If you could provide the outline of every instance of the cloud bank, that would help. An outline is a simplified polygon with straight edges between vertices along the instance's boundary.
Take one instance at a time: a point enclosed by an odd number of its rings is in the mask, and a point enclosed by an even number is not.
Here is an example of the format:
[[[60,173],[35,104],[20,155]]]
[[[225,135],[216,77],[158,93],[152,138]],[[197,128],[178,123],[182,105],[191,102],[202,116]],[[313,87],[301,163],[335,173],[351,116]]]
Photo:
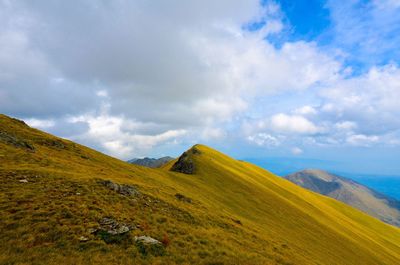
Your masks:
[[[281,147],[287,144],[293,154],[301,155],[303,144],[368,146],[377,145],[392,145],[398,143],[400,123],[399,115],[400,71],[394,62],[372,67],[360,74],[355,74],[340,54],[320,47],[317,42],[296,41],[283,43],[279,48],[269,39],[280,34],[286,27],[279,4],[273,1],[262,4],[257,1],[139,1],[81,1],[72,3],[67,1],[0,1],[0,104],[2,112],[27,119],[31,125],[86,144],[121,158],[145,155],[163,145],[183,145],[197,141],[238,141],[265,147]],[[330,3],[337,35],[342,34],[339,13],[335,13],[336,4]],[[371,14],[387,7],[376,4]]]

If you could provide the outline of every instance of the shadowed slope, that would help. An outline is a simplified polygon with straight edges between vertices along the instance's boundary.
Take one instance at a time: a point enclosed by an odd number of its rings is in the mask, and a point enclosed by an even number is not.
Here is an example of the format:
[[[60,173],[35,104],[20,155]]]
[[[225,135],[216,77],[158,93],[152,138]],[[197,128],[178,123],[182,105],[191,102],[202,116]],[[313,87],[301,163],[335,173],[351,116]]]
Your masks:
[[[16,120],[0,115],[0,208],[2,219],[0,223],[0,264],[56,264],[62,262],[66,264],[219,264],[397,264],[400,259],[400,231],[339,202],[308,191],[251,164],[235,160],[206,146],[195,145],[196,152],[189,150],[186,157],[194,166],[193,174],[185,174],[169,170],[179,159],[170,162],[159,169],[151,169],[129,164],[69,141],[61,139],[31,128]],[[147,248],[136,239],[153,241],[144,236],[149,236],[164,243],[156,248]],[[110,222],[114,227],[109,232],[103,228]]]

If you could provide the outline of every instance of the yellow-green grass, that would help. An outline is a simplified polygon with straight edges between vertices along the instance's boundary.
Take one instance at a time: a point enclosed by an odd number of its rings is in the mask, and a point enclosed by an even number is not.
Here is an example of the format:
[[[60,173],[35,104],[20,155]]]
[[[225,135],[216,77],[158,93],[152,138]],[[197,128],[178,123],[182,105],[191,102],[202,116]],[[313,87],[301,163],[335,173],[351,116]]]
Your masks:
[[[189,154],[195,165],[195,174],[171,172],[172,161],[160,169],[151,169],[126,163],[77,144],[31,128],[4,115],[0,115],[0,131],[26,142],[34,147],[34,151],[0,141],[0,264],[107,264],[348,264],[400,264],[400,230],[384,223],[346,205],[329,198],[310,192],[249,163],[236,160],[205,146],[199,145],[194,146],[201,154]],[[118,243],[108,244],[99,237],[88,232],[90,228],[98,227],[99,218],[107,217],[138,226]],[[147,235],[167,242],[162,256],[141,253],[132,240],[135,235]],[[116,183],[134,185],[141,192],[141,196],[127,197],[108,189],[99,183],[99,179],[111,180]],[[192,199],[191,203],[178,200],[174,195],[178,193]],[[90,239],[86,242],[80,242],[81,235]],[[19,182],[27,178],[27,183]]]

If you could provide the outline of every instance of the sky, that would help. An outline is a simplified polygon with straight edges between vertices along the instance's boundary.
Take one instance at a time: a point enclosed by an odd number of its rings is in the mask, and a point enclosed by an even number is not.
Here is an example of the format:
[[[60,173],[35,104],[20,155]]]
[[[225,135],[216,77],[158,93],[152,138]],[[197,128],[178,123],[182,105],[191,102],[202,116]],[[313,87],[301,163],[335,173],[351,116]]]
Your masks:
[[[189,1],[185,0],[51,1],[0,0],[0,112],[24,120],[32,126],[91,147],[121,159],[149,156],[178,155],[193,144],[203,143],[239,158],[286,163],[293,161],[304,161],[303,166],[325,165],[338,171],[369,174],[399,174],[400,167],[400,0],[303,0],[293,1],[213,0]]]

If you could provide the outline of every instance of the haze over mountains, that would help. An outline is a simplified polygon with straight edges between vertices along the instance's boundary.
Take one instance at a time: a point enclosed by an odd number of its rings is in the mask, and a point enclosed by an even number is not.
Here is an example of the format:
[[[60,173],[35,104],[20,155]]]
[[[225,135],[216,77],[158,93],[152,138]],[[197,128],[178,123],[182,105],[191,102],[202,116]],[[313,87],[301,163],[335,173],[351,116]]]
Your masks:
[[[29,127],[21,121],[0,114],[0,200],[2,221],[0,225],[0,264],[38,263],[43,264],[173,264],[178,263],[197,264],[397,264],[400,259],[400,230],[336,200],[311,192],[254,165],[233,159],[204,145],[196,145],[187,151],[178,159],[171,161],[158,170],[126,163],[70,141],[59,138]]]
[[[152,168],[158,168],[162,166],[170,161],[174,159],[175,158],[168,156],[164,156],[166,157],[156,158],[151,158],[147,157],[143,158],[136,158],[126,161],[129,163],[133,164],[140,165]]]
[[[328,173],[324,171],[315,169],[308,169],[285,176],[285,178],[298,185],[305,188],[341,201],[362,211],[393,225],[400,226],[400,202],[394,199],[377,192],[352,180]]]

